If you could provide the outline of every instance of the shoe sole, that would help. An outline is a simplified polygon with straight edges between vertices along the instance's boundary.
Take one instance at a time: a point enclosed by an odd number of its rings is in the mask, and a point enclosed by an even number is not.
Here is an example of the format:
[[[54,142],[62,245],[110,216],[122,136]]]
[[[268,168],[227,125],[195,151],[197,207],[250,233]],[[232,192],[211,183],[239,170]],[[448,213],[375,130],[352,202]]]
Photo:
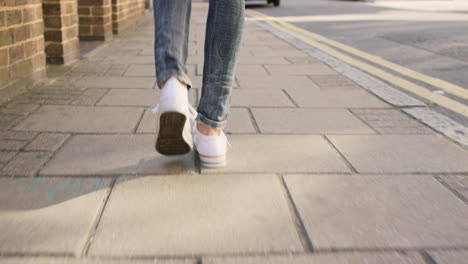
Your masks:
[[[183,136],[184,126],[185,126],[187,117],[183,114],[178,112],[166,112],[161,114],[159,124],[159,131],[158,136],[155,147],[157,151],[161,154],[166,155],[178,155],[187,153],[191,151],[190,145],[184,140]]]

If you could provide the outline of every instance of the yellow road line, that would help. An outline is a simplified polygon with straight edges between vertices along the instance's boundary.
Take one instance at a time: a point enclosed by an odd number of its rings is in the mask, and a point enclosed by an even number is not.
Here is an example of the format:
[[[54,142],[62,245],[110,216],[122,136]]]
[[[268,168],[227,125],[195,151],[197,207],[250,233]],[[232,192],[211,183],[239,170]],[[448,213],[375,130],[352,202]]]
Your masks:
[[[284,26],[285,22],[280,21],[273,19],[268,18],[268,19],[260,19],[281,31],[293,36],[316,48],[345,62],[369,73],[397,86],[413,93],[419,96],[442,106],[464,116],[468,116],[468,107],[460,103],[442,95],[433,93],[427,89],[388,72],[375,67],[365,62],[356,59],[338,51],[315,40],[309,37],[292,30]],[[259,13],[257,12],[251,12],[252,10],[247,11],[251,13]],[[261,16],[265,18],[265,14]]]
[[[253,13],[260,17],[273,21],[276,21],[287,28],[324,43],[337,48],[381,66],[411,78],[428,84],[464,99],[468,99],[468,91],[462,87],[456,85],[440,79],[429,76],[391,62],[384,59],[378,56],[372,55],[339,42],[332,40],[320,35],[303,29],[287,22],[282,21],[281,19],[265,15],[257,11],[249,9],[249,12]]]

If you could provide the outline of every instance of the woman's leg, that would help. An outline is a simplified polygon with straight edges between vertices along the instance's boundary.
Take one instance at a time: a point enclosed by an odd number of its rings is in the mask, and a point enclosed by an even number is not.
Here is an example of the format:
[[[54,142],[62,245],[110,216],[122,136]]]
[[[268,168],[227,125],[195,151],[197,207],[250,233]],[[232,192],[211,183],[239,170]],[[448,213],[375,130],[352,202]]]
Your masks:
[[[203,77],[202,92],[198,108],[198,113],[197,120],[208,127],[215,129],[222,129],[225,127],[230,105],[230,99],[232,92],[232,86],[234,81],[244,22],[244,18],[245,4],[244,0],[210,0],[205,39]]]
[[[175,77],[180,81],[186,84],[189,90],[192,84],[187,72],[186,64],[188,52],[188,44],[191,8],[191,0],[153,0],[155,31],[155,42],[154,42],[157,85],[161,89],[166,81],[171,77]]]

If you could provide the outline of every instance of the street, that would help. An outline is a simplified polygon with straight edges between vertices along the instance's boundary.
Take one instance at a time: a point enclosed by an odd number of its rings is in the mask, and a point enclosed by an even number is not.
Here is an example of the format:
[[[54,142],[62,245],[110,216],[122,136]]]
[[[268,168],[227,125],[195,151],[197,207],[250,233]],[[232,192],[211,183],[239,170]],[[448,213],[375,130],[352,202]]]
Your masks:
[[[437,0],[423,1],[419,0],[397,1],[388,0],[366,1],[305,0],[283,0],[280,7],[267,6],[260,4],[249,4],[248,7],[270,16],[276,17],[305,29],[371,54],[432,77],[438,78],[467,89],[468,85],[468,1]],[[436,105],[430,105],[433,109],[467,126],[468,122],[467,117],[453,112]],[[468,103],[467,99],[448,93],[444,95],[465,105]],[[432,91],[442,90],[427,83],[423,86]]]

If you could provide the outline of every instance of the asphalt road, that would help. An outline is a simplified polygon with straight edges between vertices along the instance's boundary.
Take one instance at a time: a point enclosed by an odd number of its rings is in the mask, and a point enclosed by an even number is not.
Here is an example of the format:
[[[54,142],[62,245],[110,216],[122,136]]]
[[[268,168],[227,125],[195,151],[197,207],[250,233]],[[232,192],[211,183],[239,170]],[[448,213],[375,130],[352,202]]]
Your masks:
[[[302,28],[374,55],[432,77],[438,78],[462,87],[468,90],[468,0],[439,0],[435,1],[407,0],[393,1],[389,0],[365,1],[309,0],[282,0],[280,8],[269,5],[250,5],[246,6],[267,15],[281,18],[290,23]],[[433,109],[448,116],[468,127],[468,119],[436,105],[432,105]],[[468,101],[448,94],[447,97],[467,105]],[[438,90],[426,84],[425,87],[431,90]]]

